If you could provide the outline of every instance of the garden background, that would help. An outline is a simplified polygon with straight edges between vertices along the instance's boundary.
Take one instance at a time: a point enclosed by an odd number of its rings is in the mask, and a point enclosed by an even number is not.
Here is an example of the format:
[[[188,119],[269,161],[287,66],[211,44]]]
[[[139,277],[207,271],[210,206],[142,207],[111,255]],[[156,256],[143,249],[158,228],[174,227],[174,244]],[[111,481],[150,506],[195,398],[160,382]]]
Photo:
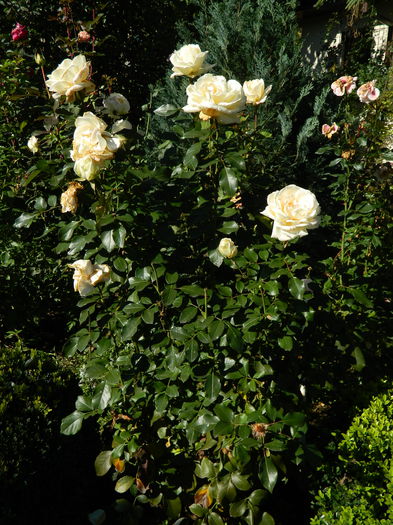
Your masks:
[[[0,367],[0,522],[6,524],[126,524],[387,525],[393,522],[392,324],[391,319],[392,283],[392,163],[393,81],[390,26],[386,45],[376,48],[373,33],[387,7],[381,2],[307,2],[263,0],[153,0],[142,2],[0,0],[0,92],[1,244]],[[304,19],[324,13],[326,38],[316,61],[309,59]],[[79,61],[73,81],[60,85],[53,74],[66,58]],[[201,104],[202,79],[223,98],[213,107]],[[187,69],[181,48],[199,44],[195,69]],[[294,213],[301,225],[289,230],[282,213],[300,201]],[[246,104],[244,82],[263,78],[253,95]],[[289,202],[281,207],[282,189],[289,188]],[[331,46],[336,26],[341,37]]]

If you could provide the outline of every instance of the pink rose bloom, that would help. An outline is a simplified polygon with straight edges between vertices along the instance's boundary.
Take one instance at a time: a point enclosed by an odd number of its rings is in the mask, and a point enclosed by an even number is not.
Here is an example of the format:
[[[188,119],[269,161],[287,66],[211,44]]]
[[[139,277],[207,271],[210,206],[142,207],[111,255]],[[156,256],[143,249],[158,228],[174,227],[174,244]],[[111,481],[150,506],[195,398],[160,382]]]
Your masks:
[[[357,95],[359,96],[360,101],[367,104],[375,100],[379,97],[380,93],[379,89],[375,87],[375,80],[366,83],[359,87],[357,91]]]
[[[25,26],[18,23],[17,23],[15,27],[11,32],[11,36],[13,41],[16,41],[27,38],[28,34],[27,30]]]
[[[331,138],[333,134],[337,132],[339,130],[339,126],[334,122],[331,126],[327,124],[323,124],[322,129],[322,134],[323,134],[329,139]]]
[[[87,31],[83,30],[80,30],[78,34],[78,42],[80,43],[84,43],[89,41],[91,36],[90,35]]]
[[[355,90],[357,77],[347,76],[342,76],[331,84],[331,88],[336,96],[342,96],[346,93],[348,94]]]

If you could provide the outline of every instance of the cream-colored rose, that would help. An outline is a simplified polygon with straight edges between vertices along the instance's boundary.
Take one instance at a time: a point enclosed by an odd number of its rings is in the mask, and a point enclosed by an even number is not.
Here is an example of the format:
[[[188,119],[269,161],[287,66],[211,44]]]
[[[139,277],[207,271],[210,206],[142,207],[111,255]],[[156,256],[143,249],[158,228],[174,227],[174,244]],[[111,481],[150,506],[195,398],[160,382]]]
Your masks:
[[[87,93],[94,91],[95,85],[88,79],[90,75],[90,62],[87,62],[84,55],[79,55],[71,59],[65,59],[48,77],[46,84],[48,88],[52,93],[53,98],[57,99],[62,96],[66,97],[67,102],[74,102],[76,93],[83,90]]]
[[[105,131],[107,126],[105,122],[90,112],[85,112],[82,117],[78,117],[75,122],[75,128],[73,140],[73,149],[71,152],[71,157],[74,162],[74,170],[77,175],[83,179],[88,180],[92,180],[100,170],[104,167],[107,161],[113,158],[115,153],[125,141],[124,137],[110,133]]]
[[[170,55],[170,61],[173,65],[171,78],[178,76],[186,76],[193,78],[209,71],[214,66],[204,62],[209,51],[202,52],[199,45],[194,44],[190,44],[182,47]]]
[[[269,93],[270,93],[272,86],[269,86],[265,89],[264,79],[254,79],[256,80],[245,81],[243,85],[243,89],[246,96],[246,103],[251,104],[258,105],[265,102]]]
[[[336,96],[343,96],[345,93],[350,94],[356,86],[357,77],[347,76],[342,76],[335,81],[331,84],[331,88]]]
[[[111,116],[126,115],[130,110],[130,105],[127,99],[122,94],[118,93],[111,93],[108,97],[104,99],[103,104],[105,108],[104,112]]]
[[[61,212],[64,213],[69,212],[76,213],[78,205],[78,201],[77,192],[84,188],[79,182],[74,181],[70,183],[67,190],[61,194],[60,202],[62,207]]]
[[[293,184],[291,184],[278,191],[269,194],[267,200],[268,206],[260,213],[274,220],[272,235],[271,236],[281,241],[287,241],[295,238],[304,236],[308,234],[307,230],[317,228],[320,222],[320,207],[314,194],[310,191]]]
[[[37,137],[35,136],[31,136],[28,141],[27,144],[27,146],[29,149],[33,154],[37,153],[39,150],[39,142]]]
[[[358,94],[359,100],[363,103],[369,103],[376,100],[380,95],[380,91],[379,89],[375,87],[375,80],[366,83],[359,87],[357,91],[357,96]]]
[[[230,238],[222,238],[217,249],[218,251],[223,257],[228,258],[232,258],[236,256],[238,252],[237,247],[234,243]]]
[[[94,264],[89,260],[79,260],[67,266],[74,269],[73,279],[74,281],[74,290],[78,292],[83,297],[89,295],[97,284],[108,280],[110,276],[110,267],[105,264]]]
[[[211,118],[216,118],[219,123],[227,124],[238,123],[240,118],[240,112],[244,110],[246,99],[241,84],[235,80],[227,80],[222,76],[217,76],[210,74],[205,74],[193,84],[188,86],[186,91],[188,96],[187,105],[183,107],[184,111],[190,113],[199,112],[199,117],[203,120],[207,120]]]

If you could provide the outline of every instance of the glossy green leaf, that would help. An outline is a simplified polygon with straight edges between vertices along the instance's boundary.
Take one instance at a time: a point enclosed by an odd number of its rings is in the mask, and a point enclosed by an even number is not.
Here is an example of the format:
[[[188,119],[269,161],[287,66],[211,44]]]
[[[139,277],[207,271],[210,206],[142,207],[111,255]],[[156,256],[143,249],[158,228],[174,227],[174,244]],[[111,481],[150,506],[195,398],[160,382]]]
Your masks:
[[[264,457],[261,461],[259,476],[263,486],[265,488],[271,493],[272,493],[275,486],[277,482],[278,477],[278,473],[277,468],[274,463],[271,457]]]

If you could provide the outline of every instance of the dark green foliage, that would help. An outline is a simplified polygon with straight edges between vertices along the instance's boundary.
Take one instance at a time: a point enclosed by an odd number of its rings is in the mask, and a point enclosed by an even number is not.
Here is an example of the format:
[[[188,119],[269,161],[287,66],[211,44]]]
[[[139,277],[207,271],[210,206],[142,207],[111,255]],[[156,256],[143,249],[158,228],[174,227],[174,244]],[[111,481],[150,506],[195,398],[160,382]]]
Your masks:
[[[388,525],[393,520],[393,501],[392,496],[393,476],[393,394],[391,390],[371,400],[370,406],[354,419],[350,427],[343,437],[338,447],[339,459],[334,476],[330,474],[323,482],[330,481],[330,486],[319,491],[316,501],[318,512],[317,516],[311,520],[311,525]],[[325,467],[326,472],[333,472],[333,466],[329,468]]]

